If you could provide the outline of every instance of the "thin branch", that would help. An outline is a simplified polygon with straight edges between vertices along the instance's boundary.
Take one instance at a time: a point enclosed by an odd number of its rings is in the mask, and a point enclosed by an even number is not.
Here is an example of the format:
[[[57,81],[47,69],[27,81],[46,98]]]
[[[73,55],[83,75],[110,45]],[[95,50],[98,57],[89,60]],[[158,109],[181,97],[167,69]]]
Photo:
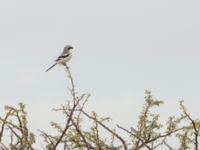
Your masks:
[[[95,135],[96,133],[96,137],[98,148],[100,150],[102,150],[100,142],[99,134],[98,127],[98,122],[95,121],[95,133],[96,131]],[[95,120],[97,120],[96,116],[95,115]]]
[[[49,141],[54,148],[54,144],[52,140],[53,139],[55,139],[57,140],[55,137],[51,136],[44,132],[40,130],[39,130],[46,139],[46,140],[50,140]],[[51,138],[52,138],[52,139],[51,139]]]
[[[9,150],[9,148],[5,147],[7,146],[2,143],[0,143],[1,147],[0,145],[0,148],[3,148],[3,150]]]
[[[76,98],[75,87],[73,78],[71,74],[71,72],[68,66],[66,65],[68,64],[65,64],[66,70],[68,74],[68,76],[70,80],[71,84],[71,93],[73,97],[73,101],[75,105]]]
[[[91,145],[90,147],[89,144],[86,140],[83,134],[82,133],[82,132],[79,128],[77,124],[72,120],[74,119],[70,120],[72,121],[72,123],[74,126],[77,132],[78,132],[82,139],[87,149],[88,150],[90,150]]]
[[[79,100],[73,107],[71,111],[70,112],[69,116],[66,123],[65,128],[62,133],[57,142],[55,143],[54,148],[55,150],[56,148],[63,138],[67,131],[70,126],[69,125],[72,119],[73,115],[75,111],[75,108],[78,106]]]
[[[182,102],[181,101],[180,105],[183,111],[183,112],[191,122],[194,130],[195,140],[194,145],[195,143],[195,150],[199,150],[198,145],[199,145],[198,142],[198,130],[196,126],[195,122],[191,117],[186,111],[186,109]]]
[[[165,144],[169,149],[170,150],[174,150],[168,143],[167,144],[165,140],[164,142],[164,146]]]
[[[101,122],[95,118],[91,116],[82,110],[79,111],[82,111],[83,114],[89,118],[95,121],[105,129],[118,138],[121,142],[123,144],[124,150],[128,150],[126,143],[122,137],[120,136],[115,132],[110,129]]]
[[[0,143],[2,140],[2,138],[4,130],[5,125],[7,121],[7,118],[10,116],[11,110],[9,112],[8,111],[6,115],[3,120],[2,118],[0,119],[2,122],[1,130],[0,133]]]
[[[164,133],[166,134],[161,134],[156,137],[151,139],[147,141],[145,141],[140,138],[128,130],[118,125],[117,126],[117,127],[125,131],[131,135],[135,137],[142,142],[141,145],[136,145],[138,149],[139,148],[140,148],[144,146],[148,147],[150,146],[146,145],[157,140],[161,138],[164,138],[171,135],[172,134],[181,130],[185,129],[186,127],[179,128],[170,132]]]
[[[63,138],[67,131],[69,127],[69,125],[71,121],[75,110],[78,105],[80,100],[78,98],[76,103],[76,101],[75,88],[73,79],[70,71],[67,65],[65,65],[66,67],[66,71],[68,72],[68,76],[71,82],[72,93],[73,97],[73,104],[74,102],[73,106],[72,110],[71,110],[65,126],[65,128],[62,133],[57,142],[55,143],[54,148],[55,150],[56,148]]]
[[[147,148],[150,149],[150,147],[140,138],[136,135],[134,134],[130,131],[119,125],[116,126],[120,129],[121,129],[126,132],[132,136],[133,136],[138,139],[138,140],[142,142],[142,145],[143,145]],[[136,148],[141,147],[141,146],[137,145],[136,144]]]

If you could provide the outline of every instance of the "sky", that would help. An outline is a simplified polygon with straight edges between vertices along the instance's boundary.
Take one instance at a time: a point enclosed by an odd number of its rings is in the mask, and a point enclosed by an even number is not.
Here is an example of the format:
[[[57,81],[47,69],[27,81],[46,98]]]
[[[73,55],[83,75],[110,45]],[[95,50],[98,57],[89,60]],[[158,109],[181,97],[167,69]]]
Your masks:
[[[75,48],[73,57],[69,64],[72,73],[75,81],[77,94],[88,93],[92,94],[86,107],[88,111],[94,110],[102,116],[110,116],[117,123],[126,127],[135,126],[137,121],[137,116],[140,112],[144,101],[144,94],[145,90],[150,90],[156,98],[164,101],[164,105],[155,111],[161,114],[161,118],[180,113],[178,102],[184,100],[192,117],[197,118],[200,116],[199,109],[200,104],[199,99],[200,71],[199,67],[200,61],[200,46],[199,42],[200,36],[200,1],[196,0],[170,0],[166,1],[156,0],[143,0],[139,1],[133,0],[103,0],[99,1],[89,0],[82,1],[78,0],[30,0],[6,1],[0,0],[0,61],[1,74],[0,83],[0,112],[2,117],[3,113],[3,109],[5,105],[11,105],[15,106],[20,102],[25,103],[27,108],[30,128],[34,131],[38,129],[48,129],[50,121],[62,118],[60,114],[52,112],[52,108],[56,108],[65,103],[68,95],[67,89],[69,82],[63,67],[58,66],[47,73],[45,71],[54,61],[61,52],[64,46],[70,44]]]

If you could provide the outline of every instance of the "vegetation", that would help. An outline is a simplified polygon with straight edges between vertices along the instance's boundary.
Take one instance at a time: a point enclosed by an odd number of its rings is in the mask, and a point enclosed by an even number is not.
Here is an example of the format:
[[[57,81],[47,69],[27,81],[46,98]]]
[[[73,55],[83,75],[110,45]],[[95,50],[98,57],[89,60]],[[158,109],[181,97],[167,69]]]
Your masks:
[[[165,124],[159,121],[160,114],[152,113],[152,108],[160,106],[163,102],[159,100],[154,99],[150,91],[145,91],[145,102],[138,118],[138,122],[136,127],[125,128],[120,125],[116,125],[114,129],[108,126],[111,119],[108,117],[101,117],[95,112],[88,113],[84,109],[90,95],[88,94],[77,95],[75,89],[74,82],[69,68],[66,66],[68,76],[72,86],[69,89],[72,99],[57,109],[53,110],[61,112],[66,119],[64,127],[56,122],[51,122],[52,128],[56,129],[56,134],[52,135],[45,131],[39,131],[44,140],[42,148],[35,148],[36,137],[35,137],[34,133],[30,132],[27,123],[27,113],[25,110],[25,105],[21,103],[16,107],[9,106],[5,106],[5,116],[0,118],[0,150],[34,150],[38,149],[55,150],[59,149],[68,150],[141,150],[155,150],[159,149],[178,150],[199,150],[200,122],[198,119],[193,119],[182,102],[180,102],[180,108],[182,113],[178,116],[170,116]],[[89,128],[85,128],[83,124],[85,121],[89,123]],[[172,144],[174,140],[178,140],[177,145]],[[9,138],[8,142],[4,143],[4,138]],[[129,139],[125,138],[125,134],[128,134]],[[105,133],[110,136],[105,136],[101,132]]]

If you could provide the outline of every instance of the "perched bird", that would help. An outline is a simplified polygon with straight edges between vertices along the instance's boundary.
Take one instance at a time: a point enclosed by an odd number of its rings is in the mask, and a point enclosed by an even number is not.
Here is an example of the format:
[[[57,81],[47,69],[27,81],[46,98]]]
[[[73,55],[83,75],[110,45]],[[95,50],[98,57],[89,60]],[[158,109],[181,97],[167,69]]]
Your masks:
[[[69,45],[65,46],[63,51],[60,55],[55,61],[55,64],[54,64],[45,71],[47,72],[55,66],[55,65],[60,64],[65,66],[68,61],[72,58],[72,53],[73,47]]]

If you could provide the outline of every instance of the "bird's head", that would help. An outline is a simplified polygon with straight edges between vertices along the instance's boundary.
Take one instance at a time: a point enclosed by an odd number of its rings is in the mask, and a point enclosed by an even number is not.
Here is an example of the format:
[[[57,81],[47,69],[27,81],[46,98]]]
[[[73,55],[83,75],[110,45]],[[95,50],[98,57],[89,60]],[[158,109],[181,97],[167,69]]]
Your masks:
[[[68,50],[67,51],[75,49],[71,46],[70,45],[66,45],[64,48],[64,50]]]

